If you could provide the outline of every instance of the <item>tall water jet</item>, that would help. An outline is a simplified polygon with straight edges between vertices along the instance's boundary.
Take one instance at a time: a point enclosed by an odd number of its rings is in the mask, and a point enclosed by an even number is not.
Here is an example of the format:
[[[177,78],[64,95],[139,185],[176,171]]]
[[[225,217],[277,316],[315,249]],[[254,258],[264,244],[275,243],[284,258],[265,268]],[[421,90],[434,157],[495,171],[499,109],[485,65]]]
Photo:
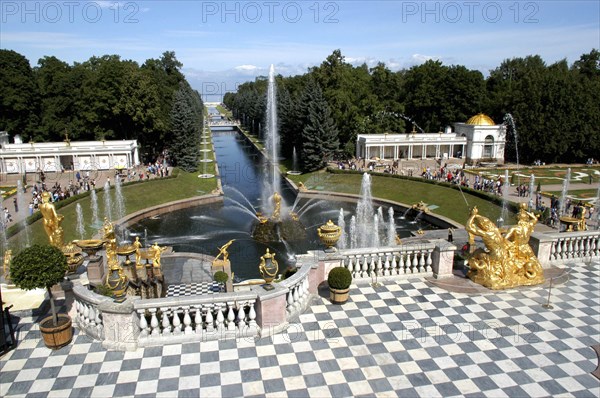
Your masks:
[[[500,227],[507,219],[508,217],[508,201],[510,186],[509,173],[508,169],[505,169],[504,180],[502,190],[502,210],[500,218],[497,222]]]
[[[530,211],[532,210],[535,205],[534,202],[535,193],[534,195],[535,185],[535,176],[533,173],[530,175],[529,188],[529,207]]]
[[[118,220],[124,217],[125,215],[125,202],[124,197],[122,191],[122,186],[121,179],[118,175],[115,179],[115,189],[116,213],[117,211],[116,219]]]
[[[100,224],[100,220],[98,214],[98,201],[96,192],[94,188],[90,191],[91,200],[90,205],[92,212],[92,224],[96,226]]]
[[[292,165],[292,170],[294,171],[298,171],[299,169],[298,155],[297,152],[295,145],[293,148]]]
[[[380,242],[379,233],[379,216],[380,215],[376,214],[373,217],[373,230],[371,234],[372,238],[371,239],[372,244],[371,242],[370,246],[373,247],[379,247],[381,246]]]
[[[518,138],[516,126],[513,116],[509,113],[508,113],[504,115],[504,123],[510,130],[510,131],[513,135],[515,143],[516,160],[517,168],[517,185],[519,185],[519,179],[518,175],[519,165],[519,159],[518,142]]]
[[[337,244],[338,249],[345,249],[347,246],[346,239],[347,241],[347,235],[345,229],[344,210],[345,209],[341,208],[339,214],[337,222],[338,226],[341,228],[341,234]]]
[[[27,217],[28,205],[27,200],[23,191],[22,181],[19,178],[17,181],[17,189],[16,196],[17,204],[19,211],[25,214],[25,215],[20,222],[23,228],[24,234],[24,247],[30,247],[30,241],[29,228],[27,222]]]
[[[104,185],[103,190],[104,196],[104,215],[108,220],[112,220],[112,207],[110,195],[110,184],[109,180],[107,180]]]
[[[388,217],[387,238],[387,245],[390,246],[394,246],[396,243],[396,229],[394,215],[394,211],[393,207],[390,206],[388,210]]]
[[[269,203],[268,198],[272,197],[275,191],[279,190],[280,185],[279,162],[279,138],[277,120],[277,111],[276,88],[274,67],[272,64],[269,71],[267,100],[266,121],[267,122],[265,140],[265,145],[268,158],[267,161],[267,169],[268,179],[265,183],[265,188],[263,192],[263,203]]]
[[[357,247],[366,247],[370,246],[372,240],[368,238],[373,235],[374,225],[373,227],[374,217],[374,213],[371,189],[371,177],[368,173],[364,173],[361,183],[360,198],[357,204],[356,213],[356,223]]]
[[[350,242],[350,248],[353,249],[358,247],[357,231],[356,222],[356,217],[353,215],[351,218],[349,230]]]
[[[83,213],[82,208],[80,203],[77,203],[76,208],[77,224],[76,229],[80,239],[82,240],[84,239],[85,231]]]
[[[560,201],[559,212],[560,215],[565,215],[565,214],[567,210],[566,203],[569,187],[571,175],[571,168],[568,168],[566,174],[564,181],[563,179],[563,183]]]

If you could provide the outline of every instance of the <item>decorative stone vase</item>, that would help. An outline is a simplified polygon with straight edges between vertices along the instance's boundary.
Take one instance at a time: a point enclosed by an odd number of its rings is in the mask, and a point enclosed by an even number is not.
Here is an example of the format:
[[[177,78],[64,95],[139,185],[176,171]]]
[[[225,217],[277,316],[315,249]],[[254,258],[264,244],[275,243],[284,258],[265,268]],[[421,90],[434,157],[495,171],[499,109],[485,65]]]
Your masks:
[[[68,269],[67,274],[71,274],[76,272],[77,268],[83,263],[84,259],[81,248],[72,243],[69,243],[61,248],[61,250],[65,256],[67,260]]]
[[[52,315],[45,318],[40,322],[39,327],[45,343],[48,348],[55,349],[59,349],[67,345],[71,342],[73,334],[72,321],[70,317],[66,314],[57,314],[58,319],[57,326],[53,326]]]
[[[329,219],[328,222],[317,229],[318,236],[323,244],[327,247],[327,251],[335,251],[334,247],[339,239],[342,232],[340,227],[336,225]]]
[[[259,271],[264,280],[265,280],[266,284],[270,284],[273,280],[277,274],[278,270],[278,264],[275,258],[276,253],[271,253],[267,247],[265,255],[261,256],[261,260],[259,266]]]

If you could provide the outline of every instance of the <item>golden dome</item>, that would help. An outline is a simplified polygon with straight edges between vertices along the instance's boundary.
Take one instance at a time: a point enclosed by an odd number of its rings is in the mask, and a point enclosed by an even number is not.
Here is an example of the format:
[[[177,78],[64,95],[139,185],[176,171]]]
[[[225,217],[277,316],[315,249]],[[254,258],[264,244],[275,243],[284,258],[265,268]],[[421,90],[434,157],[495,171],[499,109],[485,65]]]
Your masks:
[[[480,113],[470,118],[466,123],[466,124],[471,125],[495,125],[494,121],[488,116],[482,113]]]

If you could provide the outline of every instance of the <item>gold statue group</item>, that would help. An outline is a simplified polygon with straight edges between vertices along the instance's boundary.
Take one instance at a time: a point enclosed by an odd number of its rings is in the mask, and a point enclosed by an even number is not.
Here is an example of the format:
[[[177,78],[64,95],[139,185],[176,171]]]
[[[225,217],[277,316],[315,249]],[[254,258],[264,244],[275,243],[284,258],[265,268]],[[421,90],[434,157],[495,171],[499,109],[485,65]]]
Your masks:
[[[545,279],[541,265],[528,243],[538,218],[531,212],[527,211],[525,204],[521,204],[518,215],[518,221],[516,225],[509,228],[505,233],[487,218],[478,214],[478,209],[474,207],[466,224],[465,228],[469,234],[469,243],[473,245],[475,236],[481,237],[487,249],[477,249],[469,259],[468,262],[470,269],[467,275],[473,281],[491,289],[504,289],[522,285],[533,285],[543,283]]]

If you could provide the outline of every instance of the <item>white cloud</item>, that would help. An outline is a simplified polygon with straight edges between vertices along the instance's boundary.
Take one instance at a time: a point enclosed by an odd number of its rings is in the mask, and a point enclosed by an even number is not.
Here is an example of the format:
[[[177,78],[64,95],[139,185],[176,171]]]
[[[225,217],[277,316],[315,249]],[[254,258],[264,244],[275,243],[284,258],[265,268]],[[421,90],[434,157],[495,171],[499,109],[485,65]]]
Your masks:
[[[240,65],[233,68],[238,71],[248,72],[253,72],[259,69],[259,67],[258,66],[245,64],[246,65]]]

